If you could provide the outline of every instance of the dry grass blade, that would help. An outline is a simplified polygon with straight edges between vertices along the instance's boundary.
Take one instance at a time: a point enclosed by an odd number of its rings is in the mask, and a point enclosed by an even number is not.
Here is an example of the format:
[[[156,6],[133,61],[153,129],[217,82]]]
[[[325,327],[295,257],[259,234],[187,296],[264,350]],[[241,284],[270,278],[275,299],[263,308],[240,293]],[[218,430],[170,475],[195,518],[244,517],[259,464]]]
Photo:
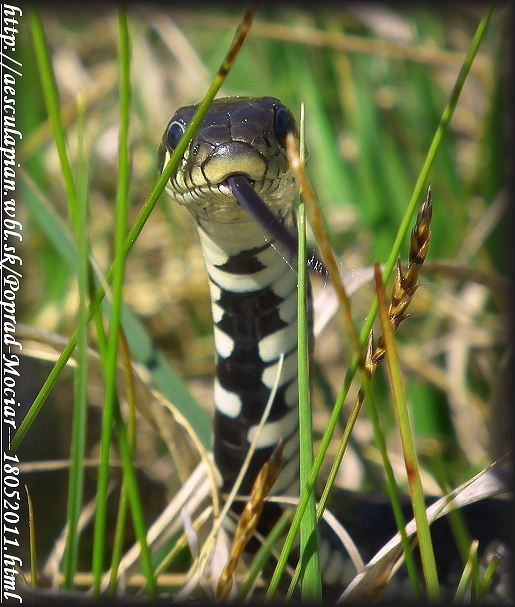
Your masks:
[[[225,601],[230,595],[233,584],[233,577],[242,554],[256,528],[262,513],[265,499],[278,477],[282,466],[282,453],[285,443],[281,441],[274,450],[268,461],[263,465],[254,482],[249,500],[247,501],[236,530],[231,546],[230,557],[219,578],[215,594],[218,601]]]
[[[402,272],[401,264],[399,258],[391,298],[389,310],[389,317],[394,333],[398,328],[400,323],[408,317],[406,311],[417,288],[420,271],[426,257],[429,248],[431,233],[429,229],[432,216],[431,188],[429,188],[426,200],[420,208],[415,225],[411,233],[410,246],[407,268],[405,273]],[[385,355],[384,338],[382,334],[378,340],[378,344],[370,358],[367,351],[367,367],[372,374],[373,368],[382,361]]]
[[[359,367],[365,368],[363,355],[358,333],[353,323],[349,298],[341,278],[337,260],[331,244],[328,231],[318,205],[317,198],[306,173],[300,155],[297,142],[293,136],[289,134],[286,141],[286,151],[290,166],[299,184],[311,225],[319,246],[333,287],[336,293],[343,322],[349,336]]]
[[[430,524],[450,511],[489,497],[501,495],[509,491],[511,480],[511,455],[498,460],[458,487],[451,493],[440,499],[427,508],[426,513]],[[361,601],[369,593],[371,588],[377,587],[379,581],[383,579],[387,571],[395,570],[400,563],[396,562],[400,552],[400,534],[398,533],[375,555],[349,585],[336,603]],[[406,526],[406,534],[411,537],[416,531],[416,526],[414,518]]]
[[[309,46],[330,48],[338,51],[370,54],[400,59],[437,66],[458,67],[463,63],[463,53],[438,49],[431,45],[414,45],[408,46],[404,43],[379,40],[353,35],[347,35],[334,31],[329,32],[305,26],[298,26],[294,27],[261,20],[254,23],[253,32],[254,36],[305,44]],[[235,18],[223,17],[213,14],[204,15],[194,12],[178,9],[173,12],[180,24],[191,24],[232,29],[237,22]],[[486,75],[491,73],[491,62],[488,57],[479,55],[474,63],[473,69]]]
[[[148,529],[147,538],[148,545],[155,551],[160,550],[168,540],[184,526],[183,510],[187,507],[188,515],[192,515],[200,510],[204,502],[209,496],[211,486],[208,467],[205,462],[200,462],[191,475],[160,515]],[[136,573],[139,562],[140,546],[136,542],[124,555],[119,566],[118,577],[129,576]],[[108,582],[108,574],[103,579],[102,587],[106,587]]]
[[[411,234],[408,261],[406,272],[402,272],[400,261],[398,261],[397,270],[394,282],[389,309],[389,317],[395,334],[401,322],[408,317],[407,309],[418,286],[418,280],[420,272],[429,248],[431,234],[429,229],[432,216],[431,188],[429,188],[427,196],[418,213],[416,222]],[[384,359],[385,353],[383,334],[379,337],[377,345],[374,350],[373,341],[373,334],[371,333],[369,338],[365,357],[366,363],[366,370],[371,378],[378,364]],[[357,394],[355,406],[359,406],[364,400],[364,392],[361,387]]]
[[[36,542],[35,525],[33,505],[32,500],[28,486],[25,484],[25,489],[27,498],[29,521],[30,552],[30,556],[31,586],[36,587],[38,583],[37,574],[36,549]]]

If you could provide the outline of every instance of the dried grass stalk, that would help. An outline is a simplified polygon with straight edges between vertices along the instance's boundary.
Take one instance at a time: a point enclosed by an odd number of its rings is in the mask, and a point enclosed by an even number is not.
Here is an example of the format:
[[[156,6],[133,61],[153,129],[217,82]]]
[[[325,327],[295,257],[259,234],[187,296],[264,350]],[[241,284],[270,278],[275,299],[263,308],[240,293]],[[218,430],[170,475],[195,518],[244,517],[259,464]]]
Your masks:
[[[427,196],[418,213],[416,223],[411,233],[408,262],[405,273],[403,273],[399,256],[397,263],[397,269],[393,287],[389,309],[389,317],[395,334],[402,321],[409,317],[406,311],[417,288],[421,266],[424,262],[429,248],[431,235],[430,228],[432,213],[431,188],[429,186]],[[366,365],[368,372],[372,375],[375,369],[385,356],[384,341],[383,334],[379,338],[376,348],[372,351],[372,345],[373,339],[371,334],[367,350]]]
[[[218,601],[226,601],[232,589],[234,576],[242,554],[247,544],[252,537],[262,514],[265,499],[278,477],[282,466],[282,453],[284,446],[284,441],[280,441],[267,462],[263,465],[254,482],[251,493],[239,521],[232,543],[229,559],[222,572],[217,584],[215,595]]]

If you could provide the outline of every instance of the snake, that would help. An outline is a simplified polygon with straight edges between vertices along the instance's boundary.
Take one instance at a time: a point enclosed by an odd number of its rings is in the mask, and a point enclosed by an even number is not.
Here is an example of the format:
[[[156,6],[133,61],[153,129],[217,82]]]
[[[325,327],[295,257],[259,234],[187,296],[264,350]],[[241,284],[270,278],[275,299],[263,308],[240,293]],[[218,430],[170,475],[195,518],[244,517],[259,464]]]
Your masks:
[[[298,138],[298,127],[293,113],[275,97],[225,97],[213,102],[166,185],[166,192],[174,201],[187,209],[195,221],[205,262],[209,282],[216,362],[214,384],[213,454],[222,478],[222,495],[228,494],[234,485],[253,440],[256,447],[239,489],[240,495],[249,495],[257,473],[269,459],[279,441],[283,441],[283,466],[270,495],[299,496],[299,467],[297,346],[297,231],[293,201],[298,191],[298,185],[287,158],[285,147],[288,135]],[[345,499],[347,505],[341,518],[363,535],[371,553],[379,541],[386,541],[397,531],[390,510],[347,492]],[[158,171],[162,172],[193,117],[198,105],[179,107],[166,126],[158,152]],[[344,559],[333,552],[327,559],[326,576],[328,585],[341,581]],[[261,418],[272,394],[274,398],[266,422],[255,440]],[[498,531],[486,530],[486,538]],[[471,520],[482,517],[472,512]],[[308,293],[308,306],[313,301]],[[275,515],[269,514],[271,525]]]
[[[296,231],[292,204],[297,186],[286,157],[284,146],[288,133],[297,134],[296,122],[290,110],[273,98],[247,99],[224,98],[215,101],[166,188],[167,193],[180,204],[185,206],[195,219],[209,278],[216,358],[214,389],[214,457],[223,479],[222,493],[229,493],[242,465],[275,383],[277,390],[268,419],[259,436],[256,449],[240,488],[243,494],[249,494],[255,477],[281,438],[285,441],[283,452],[285,463],[273,489],[274,494],[294,494],[298,489],[297,334],[296,254],[246,211],[232,191],[247,184],[273,214],[273,223],[294,239]],[[191,106],[177,110],[166,129],[159,156],[160,168],[164,165],[190,121],[196,108]],[[281,353],[284,358],[279,379],[277,371]]]

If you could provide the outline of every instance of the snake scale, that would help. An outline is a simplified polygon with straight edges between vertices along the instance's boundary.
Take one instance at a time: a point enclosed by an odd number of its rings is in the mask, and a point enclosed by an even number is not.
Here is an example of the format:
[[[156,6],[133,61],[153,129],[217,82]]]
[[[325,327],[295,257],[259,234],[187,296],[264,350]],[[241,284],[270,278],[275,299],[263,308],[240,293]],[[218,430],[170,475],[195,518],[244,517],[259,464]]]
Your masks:
[[[277,390],[269,416],[259,436],[256,449],[240,489],[240,494],[247,495],[257,474],[280,440],[284,441],[284,465],[271,493],[277,495],[298,495],[298,474],[297,295],[296,223],[292,204],[298,188],[286,158],[285,143],[287,133],[298,134],[296,122],[290,110],[275,98],[232,97],[215,100],[189,145],[178,167],[168,182],[166,190],[172,199],[186,207],[196,222],[209,279],[216,355],[216,373],[214,383],[214,458],[223,478],[222,495],[230,491],[239,472],[275,383]],[[345,505],[339,517],[347,527],[354,530],[369,556],[396,532],[390,506],[378,504],[345,492]],[[463,511],[475,534],[481,537],[481,545],[503,533],[498,500],[485,500],[482,504],[470,506]],[[189,106],[178,109],[165,129],[159,152],[158,169],[162,170],[181,138],[197,107]],[[326,549],[325,581],[342,583],[344,557]],[[446,541],[438,539],[442,547],[441,568],[451,559]],[[433,524],[435,534],[450,535],[443,522]],[[485,516],[481,509],[494,509],[495,516]],[[270,524],[274,522],[274,514],[268,514]],[[282,368],[278,373],[281,356]]]

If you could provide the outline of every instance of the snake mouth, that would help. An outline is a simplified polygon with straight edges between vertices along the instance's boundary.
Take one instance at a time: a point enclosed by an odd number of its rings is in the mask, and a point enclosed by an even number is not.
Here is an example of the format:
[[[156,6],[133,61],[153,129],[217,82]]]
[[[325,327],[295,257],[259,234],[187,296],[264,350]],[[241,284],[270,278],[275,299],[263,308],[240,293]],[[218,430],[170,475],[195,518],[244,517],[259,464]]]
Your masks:
[[[218,185],[218,189],[225,194],[233,194],[239,203],[241,204],[236,195],[232,184],[234,183],[235,178],[244,180],[248,185],[248,186],[254,190],[255,184],[255,180],[251,179],[246,175],[242,173],[233,173],[235,174],[228,175],[225,180]]]
[[[258,151],[245,142],[235,141],[219,144],[202,165],[202,171],[207,183],[214,184],[222,184],[233,175],[245,175],[251,182],[262,181],[266,177],[268,166],[266,161],[259,151]]]

